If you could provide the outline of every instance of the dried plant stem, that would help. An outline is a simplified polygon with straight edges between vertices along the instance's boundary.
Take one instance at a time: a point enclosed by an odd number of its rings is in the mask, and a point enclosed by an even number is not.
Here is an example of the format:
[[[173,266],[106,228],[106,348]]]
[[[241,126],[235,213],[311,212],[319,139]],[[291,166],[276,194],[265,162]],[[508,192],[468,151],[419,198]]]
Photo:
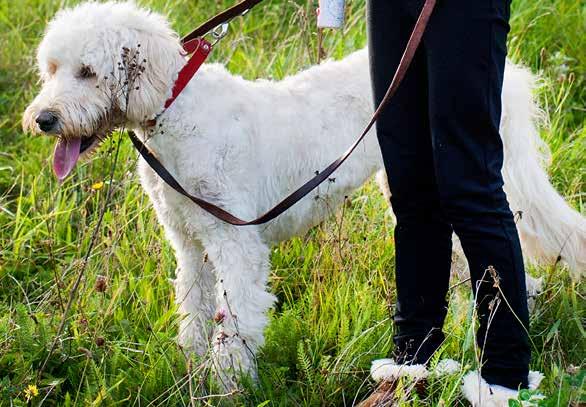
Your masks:
[[[116,152],[110,170],[109,181],[108,188],[104,204],[101,209],[97,224],[93,231],[88,248],[84,257],[75,281],[69,295],[68,301],[63,312],[63,316],[48,354],[47,355],[37,373],[37,378],[40,380],[48,362],[55,350],[60,337],[62,334],[74,301],[75,301],[78,289],[83,279],[89,259],[98,237],[106,210],[112,195],[114,173],[118,159],[121,141],[121,137],[119,135],[117,142]]]

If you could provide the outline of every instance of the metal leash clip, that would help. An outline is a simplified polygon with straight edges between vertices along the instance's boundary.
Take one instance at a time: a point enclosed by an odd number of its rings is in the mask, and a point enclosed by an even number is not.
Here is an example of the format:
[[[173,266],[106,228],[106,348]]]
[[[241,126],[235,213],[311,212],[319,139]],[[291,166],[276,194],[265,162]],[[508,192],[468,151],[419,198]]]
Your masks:
[[[211,32],[211,34],[213,38],[212,46],[214,46],[222,39],[227,35],[229,26],[229,22],[228,22],[221,24],[214,28]]]

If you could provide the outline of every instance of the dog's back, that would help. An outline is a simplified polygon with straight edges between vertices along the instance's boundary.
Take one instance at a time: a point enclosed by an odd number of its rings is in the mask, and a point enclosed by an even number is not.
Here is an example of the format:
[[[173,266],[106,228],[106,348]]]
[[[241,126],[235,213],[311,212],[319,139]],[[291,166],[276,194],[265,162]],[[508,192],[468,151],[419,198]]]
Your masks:
[[[364,48],[339,61],[327,61],[272,85],[282,91],[285,99],[281,101],[286,108],[272,116],[271,140],[258,147],[276,161],[274,179],[279,178],[279,182],[270,182],[270,199],[265,200],[262,210],[266,209],[309,179],[318,171],[322,170],[344,152],[361,133],[369,121],[373,111],[367,52]],[[382,160],[373,129],[350,158],[336,172],[329,181],[323,184],[266,228],[265,235],[269,241],[281,241],[300,234],[322,221],[339,207],[343,199],[365,183],[368,178],[382,168]]]

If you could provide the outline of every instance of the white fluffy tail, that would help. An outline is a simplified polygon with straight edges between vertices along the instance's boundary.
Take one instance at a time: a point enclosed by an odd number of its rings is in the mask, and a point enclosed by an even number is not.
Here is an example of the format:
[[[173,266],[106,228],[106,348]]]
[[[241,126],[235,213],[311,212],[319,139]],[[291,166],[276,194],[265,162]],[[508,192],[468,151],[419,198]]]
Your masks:
[[[526,261],[535,264],[554,264],[559,256],[569,267],[572,275],[576,280],[583,275],[586,269],[586,219],[578,212],[568,205],[552,185],[545,170],[550,157],[548,148],[544,141],[540,139],[536,125],[540,112],[533,97],[533,89],[537,79],[527,70],[508,62],[505,72],[503,91],[503,112],[501,130],[504,146],[504,158],[503,175],[505,183],[504,187],[513,212],[522,211],[522,216],[517,224]]]

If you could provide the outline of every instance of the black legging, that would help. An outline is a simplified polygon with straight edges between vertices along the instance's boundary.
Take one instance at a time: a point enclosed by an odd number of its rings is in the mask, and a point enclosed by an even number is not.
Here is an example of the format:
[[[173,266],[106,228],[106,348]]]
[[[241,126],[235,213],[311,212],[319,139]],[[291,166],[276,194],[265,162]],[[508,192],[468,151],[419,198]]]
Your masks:
[[[459,237],[469,264],[480,324],[476,339],[483,356],[482,376],[490,383],[513,388],[526,387],[530,352],[527,333],[528,315],[523,261],[517,230],[502,185],[503,146],[499,133],[502,87],[510,4],[510,0],[439,0],[420,48],[398,92],[377,123],[377,131],[392,195],[391,201],[397,220],[395,231],[397,303],[395,317],[395,357],[406,363],[426,363],[443,340],[442,326],[446,315],[453,231]],[[423,1],[419,0],[368,0],[368,28],[372,79],[376,105],[380,102],[396,68]],[[500,276],[501,304],[490,305],[497,292],[490,274],[486,272],[491,265]],[[488,324],[491,308],[496,311]],[[503,293],[514,313],[502,298]]]

